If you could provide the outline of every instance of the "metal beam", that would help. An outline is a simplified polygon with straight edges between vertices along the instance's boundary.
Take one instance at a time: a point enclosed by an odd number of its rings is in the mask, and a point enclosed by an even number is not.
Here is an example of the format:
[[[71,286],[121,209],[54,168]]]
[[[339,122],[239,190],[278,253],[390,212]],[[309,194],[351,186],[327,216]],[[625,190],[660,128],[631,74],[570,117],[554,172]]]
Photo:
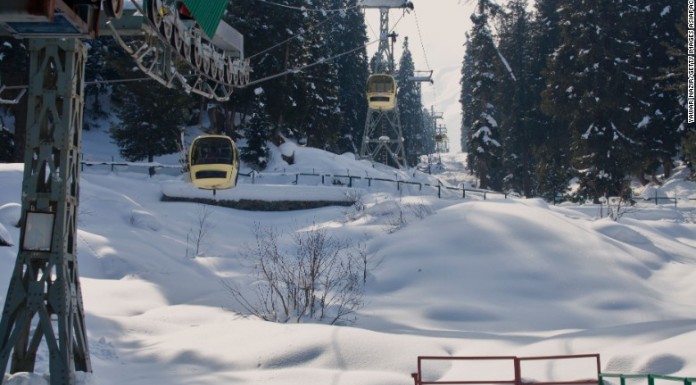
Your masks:
[[[400,116],[398,107],[388,111],[372,109],[368,109],[364,134],[360,154],[361,158],[385,164],[389,164],[391,160],[392,165],[402,169],[407,167],[407,163],[405,158],[404,141],[401,131]]]
[[[84,99],[84,73],[87,54],[85,46],[77,39],[33,39],[29,41],[30,59],[27,130],[22,195],[22,214],[19,251],[10,282],[0,325],[0,374],[4,373],[11,358],[10,372],[33,372],[38,348],[43,341],[49,349],[50,385],[75,385],[75,371],[91,372],[77,260],[77,218],[80,169],[79,157]],[[0,385],[5,380],[0,376]]]

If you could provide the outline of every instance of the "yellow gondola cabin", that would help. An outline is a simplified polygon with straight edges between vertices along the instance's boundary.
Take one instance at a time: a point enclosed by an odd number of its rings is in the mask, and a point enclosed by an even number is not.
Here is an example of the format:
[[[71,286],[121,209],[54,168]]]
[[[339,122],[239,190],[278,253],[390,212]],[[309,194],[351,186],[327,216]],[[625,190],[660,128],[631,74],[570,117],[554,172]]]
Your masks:
[[[370,109],[379,110],[393,110],[396,106],[396,81],[391,75],[385,74],[374,74],[369,76],[367,83],[367,95],[369,107]]]
[[[239,169],[239,153],[235,143],[230,137],[222,135],[203,135],[194,139],[189,149],[188,160],[190,176],[191,182],[197,187],[203,189],[229,189],[235,187],[237,181]]]

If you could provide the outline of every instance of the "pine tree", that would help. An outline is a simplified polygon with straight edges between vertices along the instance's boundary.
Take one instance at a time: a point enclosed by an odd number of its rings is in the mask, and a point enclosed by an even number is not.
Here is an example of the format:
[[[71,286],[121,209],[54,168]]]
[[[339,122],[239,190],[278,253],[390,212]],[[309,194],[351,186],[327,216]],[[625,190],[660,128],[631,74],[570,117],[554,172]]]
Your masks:
[[[124,102],[117,107],[118,115],[122,122],[120,126],[112,127],[111,136],[119,147],[119,151],[122,157],[129,161],[135,161],[146,160],[150,162],[154,161],[154,157],[176,152],[179,148],[180,133],[185,121],[185,112],[191,99],[182,91],[169,89],[149,81],[128,84],[128,90],[124,92]],[[150,174],[155,172],[151,167]]]
[[[413,79],[415,70],[411,52],[408,46],[408,38],[406,37],[403,44],[401,57],[399,63],[397,76],[395,77],[398,87],[397,95],[400,117],[406,160],[407,164],[412,165],[416,165],[418,156],[424,154],[423,142],[422,113],[421,93],[418,86]]]
[[[429,155],[435,153],[436,149],[435,134],[436,136],[436,128],[434,125],[434,121],[431,112],[427,108],[423,108],[421,117],[422,121],[423,133],[423,155]]]
[[[112,79],[117,79],[119,75],[113,64],[109,65],[109,59],[116,56],[122,57],[124,66],[131,59],[123,54],[123,50],[112,37],[99,37],[99,38],[87,41],[88,49],[87,63],[85,67],[85,77],[90,83],[85,85],[85,117],[83,121],[83,128],[88,131],[94,123],[108,116],[108,112],[103,104],[110,97],[112,89],[112,85],[101,81]]]
[[[470,134],[474,119],[472,114],[473,108],[473,94],[474,84],[471,82],[473,78],[472,74],[473,68],[473,51],[470,42],[469,34],[467,34],[465,44],[465,54],[462,63],[461,76],[460,81],[461,89],[459,101],[462,107],[462,119],[460,129],[460,146],[463,152],[470,152],[469,143]]]
[[[246,56],[250,59],[253,72],[253,80],[260,80],[300,68],[305,64],[304,53],[305,13],[295,9],[307,5],[301,0],[279,0],[272,2],[261,2],[250,0],[236,0],[231,3],[226,19],[234,27],[245,36],[245,46]],[[296,73],[289,73],[262,82],[267,98],[266,110],[273,122],[274,136],[278,141],[281,134],[295,136],[304,116],[298,109],[298,93],[305,85],[302,78]],[[247,109],[251,109],[254,98],[253,90],[244,90],[234,97],[236,101],[242,101],[248,105]]]
[[[335,150],[341,118],[338,96],[339,92],[338,84],[337,65],[335,61],[327,60],[335,53],[330,43],[335,27],[335,23],[326,23],[327,14],[320,12],[314,11],[308,13],[305,22],[305,35],[302,62],[310,66],[298,74],[303,83],[303,87],[299,89],[297,97],[299,108],[303,115],[302,120],[297,132],[306,137],[306,142],[308,146],[329,150]],[[329,9],[332,5],[329,0],[320,1],[316,0],[311,5],[321,9]]]
[[[681,148],[682,150],[682,155],[686,163],[690,168],[692,177],[696,178],[696,130],[692,130],[685,134],[682,140]]]
[[[469,74],[468,78],[462,80],[462,84],[471,84],[471,102],[469,106],[465,106],[465,113],[470,114],[472,121],[468,135],[468,166],[471,172],[479,178],[479,184],[480,188],[501,189],[503,176],[502,159],[502,143],[500,135],[500,129],[496,118],[498,114],[495,104],[499,80],[495,75],[500,73],[498,55],[488,23],[488,13],[483,5],[471,17],[473,24],[469,42],[467,46],[467,54],[471,56],[471,69],[463,68],[462,72]]]
[[[0,40],[0,76],[0,84],[6,86],[19,86],[28,84],[28,75],[29,59],[28,48],[22,40],[17,40],[13,38],[6,38],[2,37]],[[8,115],[14,116],[14,136],[12,142],[6,141],[0,142],[1,151],[4,153],[12,153],[11,161],[16,162],[24,162],[24,146],[26,134],[27,110],[27,97],[25,96],[20,99],[18,104],[5,106]]]
[[[270,139],[272,122],[270,117],[266,110],[266,97],[263,89],[259,87],[254,90],[255,95],[254,106],[249,120],[243,124],[246,141],[246,145],[240,149],[240,154],[241,160],[256,170],[262,170],[268,165],[269,149],[267,144]]]
[[[499,46],[500,58],[504,65],[504,72],[499,74],[500,79],[497,105],[499,106],[505,173],[504,185],[506,190],[519,192],[526,196],[536,195],[534,177],[536,163],[533,150],[538,145],[537,128],[534,123],[534,112],[538,105],[532,88],[533,78],[532,74],[531,35],[528,15],[526,11],[526,0],[513,0],[507,4],[507,12],[500,18],[499,35],[500,41]]]
[[[630,110],[632,94],[639,85],[633,77],[634,70],[629,59],[635,50],[625,24],[617,21],[630,10],[628,1],[599,2],[592,0],[569,1],[561,1],[560,11],[562,30],[562,42],[551,61],[545,96],[547,112],[556,117],[567,116],[572,134],[573,163],[579,173],[580,181],[577,197],[581,199],[591,198],[595,200],[602,196],[627,195],[627,169],[635,160],[638,142],[631,124],[634,112]]]
[[[565,195],[568,189],[568,183],[573,176],[569,155],[570,147],[570,133],[565,115],[548,115],[543,112],[546,108],[545,104],[554,102],[541,100],[542,91],[546,88],[546,79],[555,76],[554,70],[562,70],[562,68],[547,68],[547,64],[553,57],[555,50],[560,46],[560,22],[558,10],[560,6],[560,0],[536,0],[534,18],[531,24],[530,65],[531,69],[530,96],[537,107],[531,112],[531,125],[535,127],[535,161],[537,165],[534,171],[536,184],[534,188],[535,194],[543,197],[548,200],[555,200],[558,195]]]
[[[680,2],[676,0],[657,0],[646,6],[640,7],[635,4],[637,10],[633,12],[631,36],[635,36],[636,54],[633,58],[636,76],[643,87],[633,94],[635,101],[631,107],[637,111],[635,124],[642,144],[640,168],[633,171],[642,179],[645,172],[654,178],[658,167],[662,166],[665,178],[670,177],[673,166],[673,159],[677,153],[683,133],[684,109],[678,100],[683,94],[678,93],[671,84],[676,77],[668,69],[678,66],[677,54],[671,53],[669,48],[682,44],[687,40],[680,36],[676,27],[680,17]]]
[[[696,127],[692,124],[687,124],[687,116],[684,116],[683,111],[687,109],[685,96],[688,92],[687,83],[684,79],[688,79],[687,50],[687,9],[683,9],[680,20],[677,24],[677,30],[682,41],[668,45],[668,54],[677,58],[677,65],[663,68],[663,72],[665,80],[668,84],[666,88],[669,92],[676,92],[679,96],[679,103],[684,107],[682,111],[680,130],[682,134],[681,147],[682,158],[691,169],[692,178],[696,178]]]
[[[360,148],[365,124],[367,108],[367,102],[365,94],[365,86],[369,72],[366,45],[368,40],[366,30],[364,15],[356,5],[358,0],[337,0],[333,2],[346,8],[346,11],[341,13],[337,16],[330,42],[335,54],[339,54],[350,51],[355,51],[337,58],[336,63],[339,90],[338,95],[339,107],[343,115],[338,128],[339,136],[336,149],[338,153],[349,152],[357,154]]]

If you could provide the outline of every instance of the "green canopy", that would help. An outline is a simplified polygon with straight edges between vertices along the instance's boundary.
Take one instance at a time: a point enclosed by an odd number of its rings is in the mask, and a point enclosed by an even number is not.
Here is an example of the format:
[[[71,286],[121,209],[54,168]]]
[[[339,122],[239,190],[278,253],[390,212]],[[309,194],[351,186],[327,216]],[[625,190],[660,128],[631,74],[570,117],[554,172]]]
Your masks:
[[[183,2],[191,12],[194,18],[201,28],[209,38],[213,38],[227,6],[230,0],[183,0]]]

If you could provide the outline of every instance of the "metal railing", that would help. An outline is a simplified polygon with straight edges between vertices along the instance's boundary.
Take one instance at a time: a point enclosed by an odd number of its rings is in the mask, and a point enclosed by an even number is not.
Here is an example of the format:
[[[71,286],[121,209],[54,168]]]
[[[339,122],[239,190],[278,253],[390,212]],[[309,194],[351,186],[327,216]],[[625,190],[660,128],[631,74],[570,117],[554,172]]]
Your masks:
[[[692,385],[696,381],[696,377],[679,377],[663,375],[649,374],[630,374],[608,373],[600,373],[599,377],[603,384],[605,378],[620,378],[620,385],[626,385],[626,379],[647,379],[648,385],[655,385],[656,380],[662,380],[674,382],[679,382],[685,385]]]
[[[338,185],[346,186],[351,188],[356,186],[359,181],[366,182],[367,188],[371,188],[375,182],[389,183],[395,185],[396,191],[401,191],[404,186],[418,186],[419,192],[426,188],[432,188],[437,197],[442,199],[443,191],[456,191],[461,192],[461,197],[466,198],[468,193],[479,196],[485,200],[492,196],[501,196],[507,199],[510,194],[489,190],[447,186],[438,181],[438,184],[426,183],[387,178],[356,175],[351,175],[347,169],[345,174],[325,172],[313,170],[309,172],[261,172],[239,173],[239,177],[245,177],[250,179],[251,184],[256,184],[258,179],[283,176],[288,177],[287,183],[299,185],[301,179],[312,178],[321,179],[321,184]],[[153,168],[157,170],[164,169],[172,170],[181,169],[181,165],[169,165],[156,162],[132,162],[114,161],[112,156],[112,161],[81,160],[81,167],[83,172],[85,166],[89,167],[96,166],[107,166],[112,173],[119,167],[130,167],[139,168],[143,170]]]
[[[418,356],[417,372],[411,374],[415,385],[462,385],[485,384],[505,384],[522,385],[526,384],[543,385],[601,385],[601,380],[599,376],[601,368],[599,354],[584,354],[578,355],[537,356],[533,357],[497,356]],[[436,380],[424,379],[423,374],[423,363],[427,361],[473,361],[477,362],[488,361],[508,361],[514,374],[514,378],[497,378],[491,379],[471,380],[471,378],[450,380]],[[585,360],[589,359],[593,361],[593,369],[591,374],[586,379],[574,380],[546,381],[529,380],[523,379],[523,362],[532,361],[580,360]]]

